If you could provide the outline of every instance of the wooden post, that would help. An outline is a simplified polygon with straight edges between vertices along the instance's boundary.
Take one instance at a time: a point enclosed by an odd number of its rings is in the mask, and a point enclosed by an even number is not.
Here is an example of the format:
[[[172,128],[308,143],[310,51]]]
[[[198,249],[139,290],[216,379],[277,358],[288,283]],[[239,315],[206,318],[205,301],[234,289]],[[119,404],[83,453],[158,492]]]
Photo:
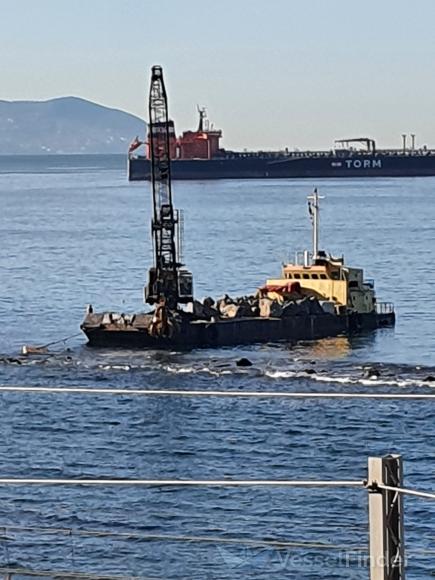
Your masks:
[[[379,489],[378,485],[382,484],[393,487],[401,487],[403,478],[402,460],[400,455],[392,455],[381,458],[369,458],[368,469],[369,507],[370,580],[405,580],[404,547],[403,516],[403,494],[394,491]]]

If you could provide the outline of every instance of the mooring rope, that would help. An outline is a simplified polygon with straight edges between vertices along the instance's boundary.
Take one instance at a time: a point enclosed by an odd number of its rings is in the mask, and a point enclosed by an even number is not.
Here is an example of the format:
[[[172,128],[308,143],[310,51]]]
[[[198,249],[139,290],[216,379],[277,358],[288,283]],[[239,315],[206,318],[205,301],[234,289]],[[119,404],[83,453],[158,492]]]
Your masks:
[[[78,332],[74,334],[61,339],[54,341],[48,343],[40,346],[37,347],[39,348],[46,348],[57,344],[64,343],[70,340],[79,336],[82,336],[82,332]]]
[[[61,343],[65,343],[73,338],[80,336],[83,333],[79,332],[63,338],[47,343],[43,345],[23,345],[21,351],[22,355],[37,354],[50,354],[44,351],[49,347]]]

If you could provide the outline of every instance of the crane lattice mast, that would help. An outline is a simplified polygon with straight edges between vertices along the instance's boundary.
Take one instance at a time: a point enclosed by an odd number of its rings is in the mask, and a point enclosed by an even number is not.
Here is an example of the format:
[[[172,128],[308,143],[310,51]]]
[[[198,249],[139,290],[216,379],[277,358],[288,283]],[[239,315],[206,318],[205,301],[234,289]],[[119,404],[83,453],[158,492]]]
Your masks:
[[[149,272],[149,282],[145,291],[145,300],[150,304],[156,303],[163,299],[169,308],[175,308],[179,302],[189,302],[192,298],[192,275],[185,270],[180,270],[182,265],[179,261],[176,241],[177,237],[178,211],[174,210],[172,201],[170,155],[170,126],[173,131],[173,123],[169,121],[167,99],[161,66],[153,66],[152,70],[149,100],[149,143],[152,178],[153,209],[152,232],[154,251],[154,265]]]

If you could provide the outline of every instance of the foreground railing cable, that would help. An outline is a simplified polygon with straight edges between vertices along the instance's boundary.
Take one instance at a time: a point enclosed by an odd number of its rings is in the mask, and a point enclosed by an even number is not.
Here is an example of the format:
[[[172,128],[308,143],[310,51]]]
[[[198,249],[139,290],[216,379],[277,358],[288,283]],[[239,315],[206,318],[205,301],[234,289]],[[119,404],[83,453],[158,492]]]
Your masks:
[[[17,538],[3,538],[1,534],[14,533],[30,533],[52,535],[62,535],[78,537],[109,538],[116,538],[122,540],[166,541],[173,542],[205,543],[220,544],[245,545],[255,547],[266,547],[285,548],[289,547],[300,548],[342,550],[346,552],[368,552],[367,545],[339,544],[320,541],[296,541],[277,539],[268,540],[230,537],[223,537],[208,535],[202,536],[169,534],[145,533],[133,530],[124,532],[100,529],[68,528],[63,528],[44,526],[21,526],[10,524],[0,524],[0,535],[0,540],[13,541]],[[435,555],[435,549],[425,548],[408,548],[407,552],[416,555]],[[335,532],[338,525],[331,526]],[[353,526],[346,526],[346,529],[353,528]],[[110,580],[105,575],[105,580]],[[366,532],[365,528],[360,530]],[[344,526],[340,526],[341,531]],[[4,571],[0,567],[0,572]]]
[[[210,535],[199,536],[191,535],[164,534],[133,532],[118,532],[106,530],[92,530],[71,528],[32,527],[0,525],[0,530],[7,532],[20,532],[24,533],[29,532],[54,535],[55,534],[79,537],[106,538],[113,538],[125,540],[163,541],[178,542],[201,543],[241,545],[256,547],[292,548],[327,549],[335,550],[367,552],[367,546],[353,545],[348,543],[344,544],[335,544],[330,542],[316,541],[269,540],[214,536]]]
[[[269,391],[237,391],[229,390],[225,391],[213,390],[192,390],[170,389],[134,389],[67,387],[44,387],[0,385],[0,392],[15,392],[48,394],[52,393],[75,394],[111,395],[134,396],[169,396],[192,397],[217,397],[252,398],[278,398],[311,399],[356,399],[419,400],[435,400],[435,394],[421,393],[358,393],[326,392],[291,392]]]
[[[13,567],[9,566],[0,568],[0,573],[7,575],[6,578],[10,578],[12,580],[16,577],[24,576],[40,578],[45,577],[50,579],[87,580],[158,580],[158,577],[140,576],[134,576],[130,575],[126,576],[103,575],[98,575],[81,572],[72,572],[65,570],[38,570],[19,567]]]
[[[215,480],[189,480],[167,479],[96,479],[24,478],[0,478],[0,485],[79,485],[102,486],[174,486],[187,487],[202,486],[225,487],[268,487],[272,486],[287,487],[363,487],[367,484],[365,480],[339,480],[335,481],[323,480],[236,480],[229,479]]]
[[[406,495],[410,495],[427,499],[431,499],[435,500],[435,493],[427,492],[422,492],[415,490],[405,488],[389,486],[382,484],[377,484],[376,488],[391,491]]]

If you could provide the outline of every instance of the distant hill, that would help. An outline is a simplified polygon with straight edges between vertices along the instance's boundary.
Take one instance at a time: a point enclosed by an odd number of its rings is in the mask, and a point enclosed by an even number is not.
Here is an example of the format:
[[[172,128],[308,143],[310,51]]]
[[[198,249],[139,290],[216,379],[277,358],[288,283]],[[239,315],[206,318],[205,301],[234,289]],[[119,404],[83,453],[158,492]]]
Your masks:
[[[145,133],[145,123],[140,118],[120,110],[108,108],[77,97],[63,97],[44,101],[0,101],[0,155],[9,154],[45,154],[126,153],[129,144],[136,135],[143,137]]]

